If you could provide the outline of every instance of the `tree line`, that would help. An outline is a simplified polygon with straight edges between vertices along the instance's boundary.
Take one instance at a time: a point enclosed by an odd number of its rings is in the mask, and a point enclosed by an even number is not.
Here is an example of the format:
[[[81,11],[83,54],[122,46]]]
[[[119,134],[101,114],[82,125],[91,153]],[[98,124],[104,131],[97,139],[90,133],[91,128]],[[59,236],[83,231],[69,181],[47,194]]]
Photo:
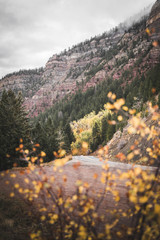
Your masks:
[[[73,133],[69,123],[84,117],[84,116],[92,111],[98,112],[103,109],[104,104],[109,101],[107,94],[109,91],[116,93],[117,98],[124,98],[128,107],[136,107],[137,111],[141,111],[143,109],[143,105],[146,101],[151,100],[153,104],[157,103],[160,107],[160,74],[159,70],[160,64],[158,64],[145,75],[143,75],[134,79],[131,84],[126,84],[125,88],[121,87],[125,79],[115,80],[111,78],[105,80],[95,87],[90,88],[84,93],[80,88],[74,96],[67,96],[62,100],[49,109],[42,113],[37,117],[33,119],[28,119],[27,114],[23,106],[23,100],[21,94],[15,95],[13,91],[9,90],[8,92],[4,91],[0,100],[0,148],[0,169],[10,168],[16,160],[16,163],[20,156],[15,149],[19,146],[21,137],[23,139],[23,143],[28,149],[34,143],[40,143],[40,150],[46,151],[46,156],[45,161],[49,161],[54,159],[53,152],[61,148],[65,149],[68,153],[71,149],[71,144],[74,140]],[[101,135],[97,124],[94,125],[92,131],[92,142],[91,147],[92,151],[96,150],[99,145],[110,140],[117,128],[113,126],[108,125],[108,119],[103,119],[102,126],[102,130]],[[124,123],[117,127],[122,129]],[[112,120],[117,117],[114,114]],[[156,96],[158,96],[158,100],[157,102]]]

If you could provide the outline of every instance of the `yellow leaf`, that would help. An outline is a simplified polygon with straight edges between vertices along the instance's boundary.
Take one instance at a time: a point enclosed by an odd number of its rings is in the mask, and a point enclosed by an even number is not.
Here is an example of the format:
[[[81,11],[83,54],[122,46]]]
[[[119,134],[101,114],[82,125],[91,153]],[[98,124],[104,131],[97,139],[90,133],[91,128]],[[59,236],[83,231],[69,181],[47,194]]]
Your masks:
[[[87,236],[86,228],[85,227],[81,225],[79,229],[78,235],[79,235],[81,240],[85,240]]]
[[[60,206],[61,205],[63,204],[63,199],[61,198],[60,197],[58,202]]]
[[[135,175],[138,176],[142,171],[143,170],[139,167],[138,167],[134,169]]]
[[[79,188],[79,192],[82,193],[84,188],[82,187],[84,186],[80,186]]]
[[[54,220],[57,220],[58,219],[58,215],[56,214],[54,214],[53,217]]]
[[[27,178],[26,178],[23,180],[27,183],[29,183],[29,179]]]
[[[72,197],[73,201],[75,201],[79,198],[77,197],[79,196],[75,195]]]
[[[54,224],[54,220],[50,220],[49,222],[50,224]]]
[[[123,106],[122,108],[124,111],[128,111],[128,107],[127,106]]]
[[[48,210],[44,207],[45,208],[42,208],[38,211],[43,212],[47,211]]]
[[[157,214],[160,215],[160,204],[155,204],[154,210],[156,215]]]
[[[120,220],[116,219],[112,224],[106,224],[105,228],[106,226],[106,233],[107,233],[109,229],[113,228],[118,222]]]
[[[13,173],[11,174],[10,175],[11,178],[15,178],[16,176],[17,175]]]
[[[127,155],[127,160],[131,161],[129,160],[133,159],[134,155],[132,152],[131,153]]]
[[[116,94],[112,94],[111,98],[114,100],[116,99]]]
[[[129,112],[132,116],[133,115],[137,112],[135,111],[137,110],[133,109],[134,110],[130,109]]]
[[[35,239],[37,236],[37,234],[33,233],[31,234],[30,235],[31,239]]]
[[[45,215],[41,216],[41,221],[43,221],[47,218],[44,216]]]
[[[118,99],[114,104],[114,106],[118,111],[122,106],[123,105],[125,104],[125,101],[122,97],[121,99]]]
[[[129,198],[130,201],[134,203],[138,202],[137,201],[137,197],[134,195],[130,195]]]
[[[41,157],[45,157],[46,155],[46,153],[42,151],[41,153]]]
[[[118,121],[122,121],[123,119],[123,118],[120,114],[118,117]]]
[[[113,97],[112,96],[112,92],[109,92],[107,96],[109,98]]]
[[[66,153],[66,151],[62,149],[61,149],[59,153],[60,158],[61,157],[64,157]]]
[[[152,152],[152,149],[151,148],[147,148],[146,151],[148,152]]]
[[[105,109],[106,109],[110,110],[115,108],[113,104],[108,103],[104,105]]]
[[[77,180],[76,183],[77,186],[81,186],[82,185],[82,181],[81,180]]]
[[[29,154],[29,150],[27,148],[25,151],[25,154]]]
[[[139,202],[142,203],[142,204],[147,202],[148,201],[148,197],[147,196],[143,196],[139,198]]]
[[[16,195],[13,193],[14,192],[10,193],[10,197],[14,197]]]
[[[20,192],[18,193],[20,193],[24,192],[23,191],[22,187],[21,189],[20,187],[18,191]]]
[[[106,178],[102,176],[101,179],[101,181],[104,185],[106,181]]]
[[[149,28],[147,28],[146,31],[147,34],[150,35],[151,35]]]
[[[19,188],[19,184],[15,184],[14,186],[15,188]]]
[[[88,143],[87,142],[83,142],[82,144],[82,148],[87,149],[88,149]]]
[[[132,228],[128,228],[127,230],[127,234],[130,235],[132,235],[133,229]]]
[[[115,198],[115,201],[118,202],[120,201],[120,196],[118,194]]]
[[[67,163],[69,159],[66,157],[67,158],[59,159],[58,159],[54,161],[54,165],[57,167],[61,167],[65,165],[66,161]]]
[[[85,188],[89,188],[89,184],[86,182],[85,181],[84,186]]]

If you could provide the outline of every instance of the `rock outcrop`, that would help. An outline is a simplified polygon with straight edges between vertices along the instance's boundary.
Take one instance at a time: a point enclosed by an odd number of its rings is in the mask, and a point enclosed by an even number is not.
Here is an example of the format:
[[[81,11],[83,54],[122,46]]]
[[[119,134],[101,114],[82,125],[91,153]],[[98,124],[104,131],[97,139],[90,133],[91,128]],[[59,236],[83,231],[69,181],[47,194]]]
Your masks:
[[[160,0],[157,0],[153,7],[152,8],[151,13],[147,22],[147,26],[150,31],[150,36],[153,42],[154,46],[154,47],[151,52],[151,56],[153,59],[157,59],[158,62],[160,55],[159,47],[160,41]]]
[[[126,82],[130,83],[135,77],[139,77],[150,69],[159,61],[160,51],[159,46],[153,47],[153,42],[160,40],[160,1],[158,0],[153,7],[149,17],[143,19],[128,29],[121,25],[117,28],[72,47],[72,48],[57,55],[53,55],[48,61],[43,69],[24,71],[8,75],[0,80],[0,95],[4,89],[8,89],[11,88],[17,92],[21,90],[25,100],[25,104],[28,111],[29,115],[34,116],[40,112],[51,106],[56,102],[68,95],[72,95],[80,88],[84,91],[91,87],[95,86],[106,79],[111,78],[113,82],[116,79],[125,79]],[[149,37],[146,32],[146,27],[150,29],[151,33]],[[128,71],[130,74],[126,75]]]

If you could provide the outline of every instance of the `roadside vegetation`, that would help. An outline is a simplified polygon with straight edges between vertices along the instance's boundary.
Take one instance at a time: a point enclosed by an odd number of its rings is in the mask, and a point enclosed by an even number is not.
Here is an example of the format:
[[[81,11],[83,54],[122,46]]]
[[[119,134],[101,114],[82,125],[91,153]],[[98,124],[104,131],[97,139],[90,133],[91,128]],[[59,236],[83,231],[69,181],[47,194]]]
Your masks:
[[[153,126],[147,126],[144,121],[136,111],[127,107],[123,99],[116,99],[115,95],[110,92],[108,95],[111,103],[105,105],[107,111],[117,112],[118,116],[117,121],[113,120],[109,122],[111,126],[122,121],[126,114],[129,118],[130,127],[128,131],[130,135],[137,135],[137,139],[132,146],[130,152],[125,155],[120,152],[117,156],[120,162],[127,160],[129,164],[135,156],[144,159],[152,165],[154,161],[158,167],[145,169],[135,165],[136,162],[129,168],[124,171],[118,169],[113,173],[109,166],[108,159],[108,147],[106,146],[99,150],[99,158],[104,162],[98,175],[96,170],[86,177],[81,178],[81,163],[77,162],[70,166],[69,175],[67,173],[67,164],[69,157],[65,156],[65,150],[58,151],[55,155],[60,158],[54,161],[49,173],[43,162],[46,156],[45,152],[41,151],[37,154],[38,144],[34,145],[31,150],[25,148],[22,138],[17,150],[29,163],[28,167],[24,168],[1,172],[1,182],[3,191],[11,197],[8,201],[13,201],[13,205],[9,208],[11,213],[16,204],[17,199],[24,201],[25,207],[23,208],[25,216],[17,227],[16,225],[17,215],[8,215],[9,221],[0,227],[9,230],[8,239],[22,239],[18,230],[13,231],[14,235],[11,234],[12,227],[19,228],[21,225],[24,229],[24,239],[53,239],[57,239],[61,240],[66,239],[109,239],[158,240],[160,237],[159,225],[160,217],[160,179],[159,172],[160,164],[159,160],[160,154],[159,150],[160,140],[160,116],[158,106],[149,104],[147,110],[151,117],[153,122],[158,124],[156,128]],[[147,141],[152,141],[152,146],[146,149],[148,154],[142,156],[141,148],[137,144],[147,137]],[[8,208],[6,208],[7,200],[3,201],[3,195],[1,195],[1,205],[3,217],[8,214]],[[17,205],[15,212],[19,215],[21,205]],[[82,147],[84,151],[88,149],[88,144],[83,143]],[[67,190],[69,186],[72,189],[68,196]],[[123,185],[123,190],[118,188],[119,184]],[[77,177],[72,183],[75,172]],[[39,163],[39,166],[35,165],[35,161]],[[26,219],[31,218],[32,223]],[[93,185],[88,179],[92,179]],[[3,234],[7,233],[3,229]],[[28,229],[28,235],[25,234]]]

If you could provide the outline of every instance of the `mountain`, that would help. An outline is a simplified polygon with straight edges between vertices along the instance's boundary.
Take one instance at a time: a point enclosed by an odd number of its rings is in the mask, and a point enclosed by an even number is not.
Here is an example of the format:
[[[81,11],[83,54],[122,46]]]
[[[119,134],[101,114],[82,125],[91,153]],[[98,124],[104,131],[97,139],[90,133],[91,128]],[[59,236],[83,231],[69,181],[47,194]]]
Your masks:
[[[53,104],[62,99],[67,95],[72,97],[80,88],[84,93],[88,88],[95,87],[105,80],[110,79],[113,81],[122,79],[123,83],[121,84],[122,88],[125,88],[127,84],[131,84],[134,79],[146,74],[148,70],[152,69],[159,61],[160,55],[160,49],[158,45],[158,42],[160,38],[160,1],[157,0],[152,9],[149,15],[143,16],[140,21],[136,22],[128,29],[125,24],[121,24],[117,27],[108,32],[102,33],[104,34],[92,38],[71,48],[51,57],[46,64],[44,68],[32,70],[22,70],[18,72],[6,75],[5,77],[0,80],[0,95],[4,88],[7,89],[11,88],[16,92],[21,91],[25,99],[25,104],[30,116],[36,116],[47,108],[51,107]]]

